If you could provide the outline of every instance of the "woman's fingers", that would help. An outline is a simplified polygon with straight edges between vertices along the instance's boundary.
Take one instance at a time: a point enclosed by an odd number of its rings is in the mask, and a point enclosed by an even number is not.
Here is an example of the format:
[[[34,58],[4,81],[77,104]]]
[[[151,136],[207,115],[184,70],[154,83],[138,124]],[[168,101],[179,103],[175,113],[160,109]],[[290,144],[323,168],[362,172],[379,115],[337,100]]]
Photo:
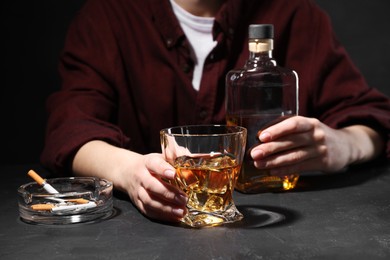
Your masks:
[[[289,165],[279,166],[279,167],[267,169],[267,171],[270,175],[279,176],[284,176],[292,174],[298,174],[302,172],[316,170],[314,169],[318,169],[318,165],[319,163],[318,158],[313,158],[309,159],[304,161],[305,162]]]
[[[156,219],[168,221],[179,221],[186,213],[185,207],[180,207],[175,204],[167,203],[165,200],[161,201],[159,197],[154,195],[150,193],[144,189],[140,189],[139,194],[139,198],[136,203],[141,212],[145,215],[153,219]]]
[[[174,167],[164,160],[164,159],[161,154],[148,154],[146,155],[145,156],[145,165],[149,172],[153,173],[167,179],[172,180],[175,178],[175,171]]]
[[[142,187],[150,194],[154,197],[160,199],[158,200],[163,200],[172,204],[175,204],[179,206],[185,206],[187,201],[187,198],[184,192],[180,190],[176,187],[162,180],[156,176],[144,181]]]
[[[297,165],[301,165],[298,167],[301,171],[305,167],[308,161],[313,159],[320,160],[325,157],[326,151],[326,147],[322,145],[318,146],[313,146],[299,147],[299,149],[288,150],[280,153],[269,156],[259,160],[255,160],[255,167],[262,169],[268,169],[286,167],[291,167],[295,166],[297,169]]]
[[[309,131],[303,133],[293,134],[290,136],[284,136],[274,141],[262,143],[255,147],[251,151],[251,155],[254,160],[260,160],[268,156],[279,153],[285,151],[295,149],[301,147],[310,146],[316,142],[313,131]]]
[[[150,181],[145,181],[143,186],[146,190],[167,201],[181,205],[185,205],[187,199],[185,193],[176,187],[163,180],[165,179],[174,180],[176,173],[174,168],[170,164],[166,162],[160,154],[150,154],[145,156],[145,165],[150,174],[155,177],[148,180]]]
[[[144,176],[138,188],[137,189],[136,196],[133,196],[133,200],[142,213],[143,213],[149,217],[163,220],[176,221],[181,218],[186,214],[186,206],[187,198],[183,192],[172,185],[164,181],[157,176],[155,176],[149,173],[149,176]]]
[[[260,135],[260,144],[252,149],[251,154],[257,168],[270,170],[271,174],[281,174],[293,171],[308,171],[319,170],[327,172],[333,172],[341,170],[352,161],[354,161],[355,155],[358,151],[357,148],[361,142],[359,138],[353,138],[353,134],[358,133],[357,126],[348,128],[354,130],[353,132],[342,129],[333,129],[322,123],[316,119],[296,116],[285,120],[264,130]]]
[[[294,116],[289,118],[288,118],[259,132],[259,136],[258,137],[261,142],[268,142],[276,140],[284,136],[287,136],[293,134],[311,131],[319,124],[319,120],[312,118],[307,118],[299,116]]]
[[[328,155],[328,149],[329,143],[326,141],[331,132],[328,127],[326,127],[316,119],[295,116],[287,119],[264,130],[259,137],[261,143],[252,149],[251,155],[255,162],[255,166],[260,169],[267,169],[271,171],[271,174],[280,174],[292,172],[325,168]]]
[[[175,177],[175,169],[168,163],[164,160],[161,154],[147,154],[140,158],[138,166],[132,170],[133,174],[131,185],[131,189],[129,189],[129,194],[135,204],[140,210],[144,214],[150,218],[171,221],[177,221],[186,214],[186,206],[187,198],[184,192],[170,183]]]

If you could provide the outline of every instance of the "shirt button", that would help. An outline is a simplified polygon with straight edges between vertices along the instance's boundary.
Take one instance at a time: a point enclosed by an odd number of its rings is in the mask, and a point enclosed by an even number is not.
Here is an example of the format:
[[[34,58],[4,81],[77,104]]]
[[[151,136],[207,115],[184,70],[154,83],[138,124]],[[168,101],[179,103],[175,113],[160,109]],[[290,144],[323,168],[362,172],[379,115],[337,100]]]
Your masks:
[[[199,118],[203,120],[207,117],[207,113],[208,114],[206,110],[201,110],[199,114]]]
[[[169,39],[166,39],[166,43],[167,47],[172,47],[173,45],[173,40],[171,38],[167,38]]]
[[[228,31],[231,36],[233,36],[234,32],[234,29],[233,28],[229,28]]]
[[[210,60],[214,60],[215,57],[213,53],[211,53],[209,58]]]
[[[182,67],[182,71],[186,73],[189,73],[191,69],[191,68],[189,64],[184,64]]]

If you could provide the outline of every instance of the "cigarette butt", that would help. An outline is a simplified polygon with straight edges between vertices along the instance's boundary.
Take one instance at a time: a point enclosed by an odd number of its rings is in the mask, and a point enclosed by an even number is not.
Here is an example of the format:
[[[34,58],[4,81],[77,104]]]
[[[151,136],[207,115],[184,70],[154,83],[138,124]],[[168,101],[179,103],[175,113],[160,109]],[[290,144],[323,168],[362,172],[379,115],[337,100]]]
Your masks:
[[[33,170],[29,170],[28,173],[29,176],[36,181],[39,185],[43,185],[45,181],[42,177],[41,177]]]
[[[95,207],[98,205],[94,202],[89,202],[85,204],[84,204],[66,205],[53,207],[51,210],[53,212],[64,212],[68,211],[79,210],[91,208]]]
[[[29,170],[28,175],[32,178],[48,192],[51,193],[58,193],[58,191],[51,186],[51,185],[46,182],[46,180],[41,177],[33,170]]]
[[[85,204],[91,201],[81,198],[77,199],[67,199],[66,201],[75,203],[80,204]]]
[[[52,210],[55,206],[54,204],[33,204],[35,205],[31,205],[31,208],[34,210],[48,211]]]

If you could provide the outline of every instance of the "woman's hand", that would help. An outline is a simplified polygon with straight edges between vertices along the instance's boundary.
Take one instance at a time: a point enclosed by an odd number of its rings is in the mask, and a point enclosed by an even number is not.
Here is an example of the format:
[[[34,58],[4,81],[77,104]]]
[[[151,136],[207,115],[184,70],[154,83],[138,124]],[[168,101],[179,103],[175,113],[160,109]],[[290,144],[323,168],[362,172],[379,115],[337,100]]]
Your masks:
[[[185,215],[187,198],[185,194],[172,185],[163,180],[173,180],[175,177],[175,169],[163,159],[162,154],[150,154],[142,156],[137,162],[134,168],[128,173],[127,190],[130,197],[134,203],[140,210],[144,214],[151,218],[170,221],[177,221]]]
[[[263,130],[259,136],[260,144],[252,149],[251,155],[255,162],[255,166],[260,169],[269,169],[272,175],[283,175],[296,172],[311,171],[318,170],[326,172],[335,172],[340,170],[350,164],[367,161],[375,157],[383,148],[383,142],[379,134],[372,129],[362,125],[356,125],[337,130],[333,129],[322,123],[317,119],[295,116],[278,123]]]
[[[77,175],[88,176],[95,176],[107,179],[113,182],[115,188],[127,193],[134,204],[145,215],[153,219],[178,222],[186,213],[186,207],[187,197],[182,191],[163,180],[173,180],[175,176],[175,169],[168,163],[164,159],[161,154],[151,154],[143,155],[119,148],[102,141],[91,141],[82,146],[76,154],[73,163],[73,170]]]

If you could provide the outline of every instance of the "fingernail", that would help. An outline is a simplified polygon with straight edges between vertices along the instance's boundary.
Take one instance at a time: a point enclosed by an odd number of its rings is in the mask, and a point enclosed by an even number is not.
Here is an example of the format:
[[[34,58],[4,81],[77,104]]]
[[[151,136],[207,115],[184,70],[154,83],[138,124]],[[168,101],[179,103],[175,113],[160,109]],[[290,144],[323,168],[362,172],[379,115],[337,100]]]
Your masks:
[[[259,137],[259,140],[262,142],[266,142],[271,140],[271,134],[270,136],[269,132],[262,132]]]
[[[181,194],[176,196],[175,197],[175,201],[180,205],[186,205],[187,201],[187,197],[185,195]]]
[[[169,170],[165,170],[164,173],[165,177],[169,178],[170,179],[174,179],[176,173],[175,172],[175,171],[168,169]]]
[[[264,155],[265,155],[263,150],[257,149],[255,149],[251,151],[251,157],[254,159],[260,159],[264,157]]]
[[[184,215],[184,210],[179,208],[173,208],[172,211],[172,213],[179,217],[183,217]]]
[[[262,161],[255,161],[254,164],[256,168],[261,169],[265,168],[266,166],[266,162]]]

